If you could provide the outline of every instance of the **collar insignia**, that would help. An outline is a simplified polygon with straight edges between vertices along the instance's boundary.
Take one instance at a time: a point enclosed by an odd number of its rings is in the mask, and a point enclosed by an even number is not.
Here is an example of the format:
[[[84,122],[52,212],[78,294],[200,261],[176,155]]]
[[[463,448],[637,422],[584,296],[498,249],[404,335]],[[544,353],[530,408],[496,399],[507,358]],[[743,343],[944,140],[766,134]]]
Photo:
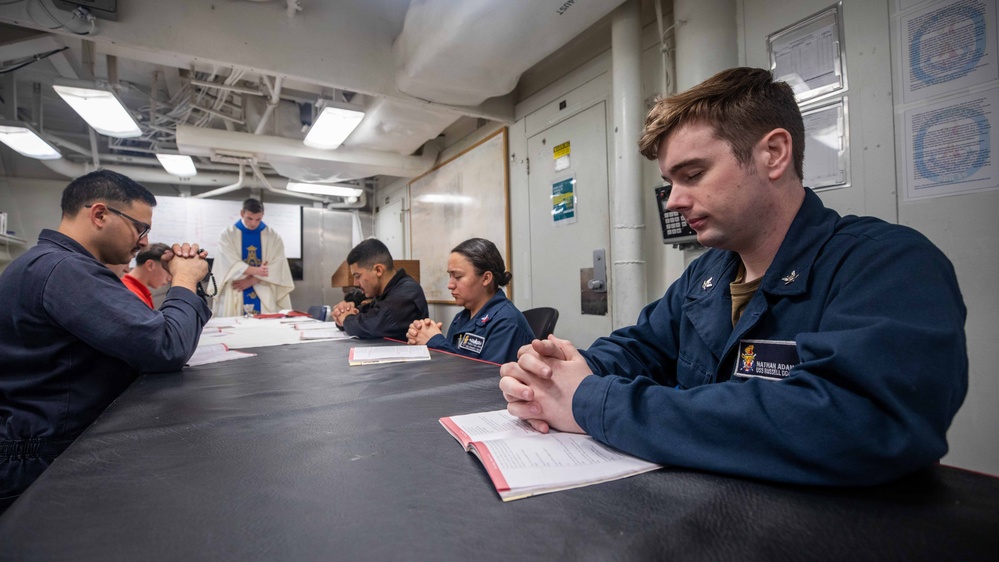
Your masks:
[[[490,318],[488,314],[487,314],[480,319],[480,323],[484,325],[485,324],[490,320]]]
[[[785,285],[788,285],[794,282],[798,277],[796,270],[792,270],[787,276],[781,278]]]
[[[702,283],[702,290],[707,290],[712,287],[713,287],[713,277],[710,277]]]

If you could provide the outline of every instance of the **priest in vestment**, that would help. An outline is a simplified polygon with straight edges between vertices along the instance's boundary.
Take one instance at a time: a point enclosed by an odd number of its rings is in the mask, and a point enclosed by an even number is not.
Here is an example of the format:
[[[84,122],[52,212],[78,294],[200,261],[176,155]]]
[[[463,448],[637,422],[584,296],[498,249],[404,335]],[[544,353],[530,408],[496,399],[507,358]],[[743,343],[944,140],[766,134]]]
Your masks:
[[[218,254],[215,258],[213,269],[219,288],[214,301],[213,313],[217,316],[241,316],[248,309],[243,306],[253,306],[251,314],[272,313],[291,308],[290,294],[294,287],[281,236],[262,222],[265,208],[259,200],[251,198],[244,201],[240,220],[221,232]]]

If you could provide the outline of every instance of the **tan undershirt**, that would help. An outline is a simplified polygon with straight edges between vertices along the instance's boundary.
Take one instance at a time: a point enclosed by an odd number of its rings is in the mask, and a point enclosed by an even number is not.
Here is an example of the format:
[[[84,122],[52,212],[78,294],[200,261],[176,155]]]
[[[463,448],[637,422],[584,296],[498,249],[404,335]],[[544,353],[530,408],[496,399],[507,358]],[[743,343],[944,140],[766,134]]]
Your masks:
[[[761,283],[762,277],[749,282],[743,282],[746,272],[744,265],[740,262],[738,271],[735,280],[730,285],[730,291],[732,299],[732,321],[733,327],[737,324],[750,300],[751,300]]]

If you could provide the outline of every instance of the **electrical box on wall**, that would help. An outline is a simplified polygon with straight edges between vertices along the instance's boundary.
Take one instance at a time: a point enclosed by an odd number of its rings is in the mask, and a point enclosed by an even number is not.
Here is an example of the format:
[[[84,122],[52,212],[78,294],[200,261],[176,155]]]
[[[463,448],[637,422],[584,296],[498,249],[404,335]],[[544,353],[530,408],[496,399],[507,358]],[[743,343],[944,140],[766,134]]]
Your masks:
[[[117,21],[118,17],[117,6],[117,0],[52,0],[53,5],[69,12],[81,7],[87,9],[94,17]]]
[[[666,185],[655,188],[656,199],[662,230],[664,244],[672,244],[683,249],[698,246],[696,239],[696,232],[690,228],[686,221],[680,213],[667,209],[667,203],[672,186]]]

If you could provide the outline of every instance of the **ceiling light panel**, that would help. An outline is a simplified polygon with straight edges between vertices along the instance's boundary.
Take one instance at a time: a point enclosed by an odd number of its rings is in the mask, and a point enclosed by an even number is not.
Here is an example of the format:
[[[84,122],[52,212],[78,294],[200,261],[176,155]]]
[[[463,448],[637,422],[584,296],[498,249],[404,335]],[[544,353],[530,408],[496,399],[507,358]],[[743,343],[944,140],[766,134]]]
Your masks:
[[[157,153],[156,156],[165,170],[171,174],[182,177],[189,177],[197,175],[197,170],[191,157],[186,155],[172,154],[161,154]]]
[[[356,110],[327,105],[323,109],[304,140],[304,144],[311,147],[321,149],[334,149],[340,146],[343,142],[359,124],[364,116],[364,112]]]
[[[289,182],[287,188],[289,191],[342,197],[358,197],[363,193],[362,189],[353,186],[341,185],[314,184],[298,182]]]
[[[54,147],[44,140],[27,125],[16,121],[0,121],[0,141],[15,151],[26,157],[43,160],[57,159],[61,158],[61,154]]]
[[[98,132],[105,135],[118,138],[131,138],[141,136],[142,132],[134,118],[113,92],[95,87],[84,87],[54,84],[53,88],[86,122]]]

